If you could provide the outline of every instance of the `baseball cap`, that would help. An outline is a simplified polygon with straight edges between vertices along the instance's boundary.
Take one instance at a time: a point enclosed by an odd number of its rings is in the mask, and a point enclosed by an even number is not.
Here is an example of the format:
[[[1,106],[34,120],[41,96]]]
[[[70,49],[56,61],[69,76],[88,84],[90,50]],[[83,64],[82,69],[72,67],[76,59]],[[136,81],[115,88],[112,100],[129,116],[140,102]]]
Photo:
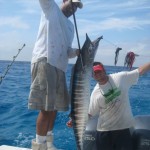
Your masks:
[[[83,2],[82,4],[81,0],[63,0],[64,4],[66,1],[74,2],[78,3],[78,7],[81,8],[83,7]]]
[[[78,7],[81,8],[83,7],[83,2],[82,4],[81,0],[72,0],[72,2],[77,2],[79,4]]]
[[[94,67],[93,65],[93,69],[94,73],[96,71],[103,71],[104,70],[103,66],[99,65],[95,65]]]

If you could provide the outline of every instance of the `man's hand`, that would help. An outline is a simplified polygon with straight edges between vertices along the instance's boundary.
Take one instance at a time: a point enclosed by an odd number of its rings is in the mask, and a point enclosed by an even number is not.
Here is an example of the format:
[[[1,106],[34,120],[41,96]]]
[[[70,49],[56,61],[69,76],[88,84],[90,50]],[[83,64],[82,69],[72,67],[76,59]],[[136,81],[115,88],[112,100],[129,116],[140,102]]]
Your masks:
[[[80,50],[78,49],[76,49],[76,55],[79,56],[80,54]]]
[[[72,128],[72,119],[71,119],[65,124],[70,128]]]

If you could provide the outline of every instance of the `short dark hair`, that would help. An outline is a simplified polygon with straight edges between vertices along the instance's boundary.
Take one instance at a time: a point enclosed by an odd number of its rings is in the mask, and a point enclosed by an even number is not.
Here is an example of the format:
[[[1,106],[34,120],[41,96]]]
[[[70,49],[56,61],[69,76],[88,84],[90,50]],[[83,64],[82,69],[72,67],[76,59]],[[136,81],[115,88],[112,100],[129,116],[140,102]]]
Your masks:
[[[95,62],[94,61],[93,66],[99,65],[103,66],[104,65],[100,62]]]

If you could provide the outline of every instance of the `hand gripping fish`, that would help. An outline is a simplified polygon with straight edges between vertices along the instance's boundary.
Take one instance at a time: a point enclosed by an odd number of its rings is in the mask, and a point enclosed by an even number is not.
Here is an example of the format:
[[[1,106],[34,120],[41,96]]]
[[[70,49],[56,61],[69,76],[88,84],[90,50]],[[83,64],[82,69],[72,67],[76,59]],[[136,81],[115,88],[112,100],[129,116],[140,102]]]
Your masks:
[[[90,98],[90,79],[92,75],[92,67],[95,55],[98,48],[99,42],[103,37],[102,36],[96,39],[95,41],[91,42],[91,41],[86,33],[86,39],[84,44],[78,57],[75,65],[72,72],[71,91],[71,115],[73,126],[74,133],[77,147],[78,150],[82,150],[84,149],[83,147],[84,133],[88,119],[88,110]]]

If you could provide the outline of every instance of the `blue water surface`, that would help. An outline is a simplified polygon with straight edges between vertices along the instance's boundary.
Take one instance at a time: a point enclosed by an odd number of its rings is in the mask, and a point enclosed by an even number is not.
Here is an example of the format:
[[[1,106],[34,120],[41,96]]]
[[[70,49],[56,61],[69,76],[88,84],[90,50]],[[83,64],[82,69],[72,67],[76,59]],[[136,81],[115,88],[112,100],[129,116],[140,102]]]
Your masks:
[[[30,62],[21,62],[17,61],[10,68],[7,74],[0,85],[0,145],[9,145],[28,148],[31,147],[31,141],[35,136],[35,125],[38,111],[28,110],[27,106],[30,84],[31,80],[30,69]],[[146,115],[150,114],[150,92],[149,94],[150,88],[150,73],[148,73],[140,77],[139,81],[137,85],[133,86],[129,92],[130,99],[133,115]],[[57,114],[54,130],[54,144],[59,148],[66,150],[75,150],[76,148],[75,140],[73,130],[66,126],[66,122],[68,121],[68,117],[69,111],[63,112]],[[0,61],[0,76],[3,76],[8,67],[11,62],[9,61]],[[112,73],[122,71],[127,69],[123,67],[109,66],[105,66],[108,73]],[[70,83],[70,74],[72,66],[70,63],[66,75],[68,88]],[[91,77],[91,91],[96,83]]]

